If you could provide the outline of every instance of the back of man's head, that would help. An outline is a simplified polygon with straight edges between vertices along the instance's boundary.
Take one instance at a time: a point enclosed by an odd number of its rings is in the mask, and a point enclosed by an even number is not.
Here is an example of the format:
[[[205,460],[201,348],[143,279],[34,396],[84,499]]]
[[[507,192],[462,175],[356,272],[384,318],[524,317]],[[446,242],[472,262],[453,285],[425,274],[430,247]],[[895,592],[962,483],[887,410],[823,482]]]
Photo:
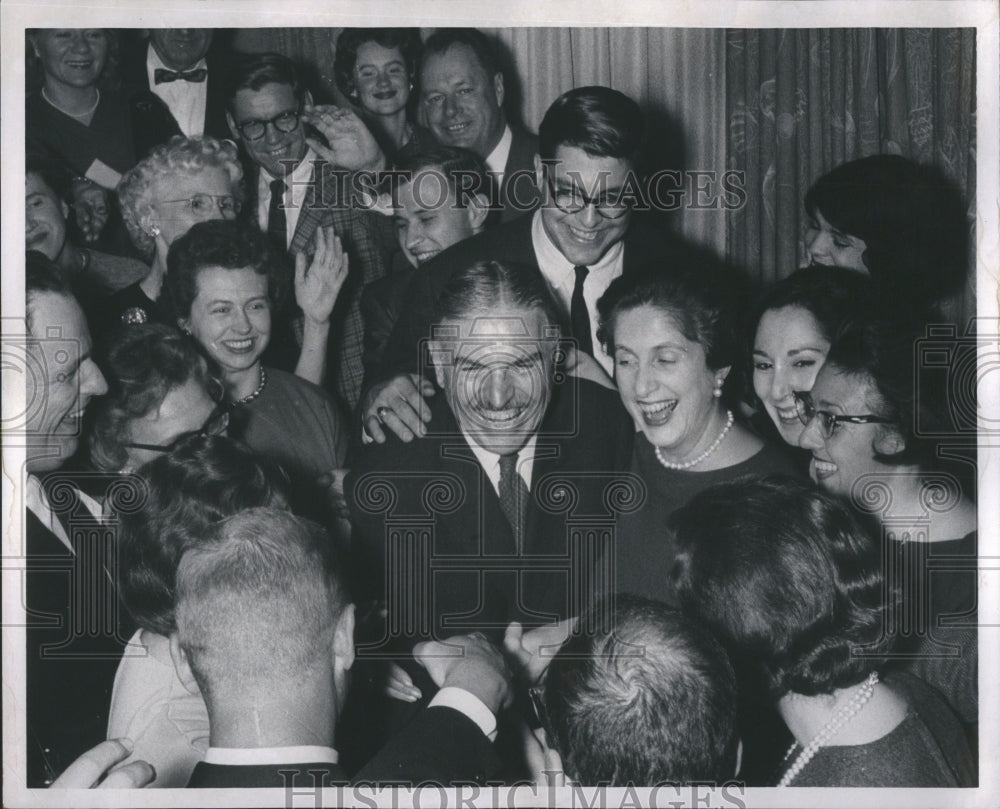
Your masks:
[[[566,643],[549,664],[543,695],[547,733],[562,759],[565,773],[577,783],[648,786],[662,783],[723,782],[732,779],[737,765],[736,689],[734,673],[723,649],[706,630],[687,616],[659,602],[624,595],[600,603],[580,619],[580,627],[590,627]]]
[[[539,128],[539,155],[544,160],[554,160],[559,145],[579,148],[592,157],[606,157],[625,160],[636,168],[643,145],[644,129],[644,117],[637,103],[625,94],[606,86],[587,86],[573,89],[562,94],[547,110]]]
[[[176,577],[178,640],[211,714],[221,703],[294,692],[300,685],[320,676],[330,664],[335,632],[349,600],[341,578],[333,541],[320,526],[283,510],[258,508],[246,510],[216,524],[207,539],[183,555]]]

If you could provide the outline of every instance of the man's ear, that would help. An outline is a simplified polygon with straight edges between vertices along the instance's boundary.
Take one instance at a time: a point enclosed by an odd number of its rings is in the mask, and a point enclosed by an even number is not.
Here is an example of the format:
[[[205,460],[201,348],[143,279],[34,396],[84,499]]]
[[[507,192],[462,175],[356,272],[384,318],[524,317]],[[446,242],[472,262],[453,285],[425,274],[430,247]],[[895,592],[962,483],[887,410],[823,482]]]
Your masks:
[[[536,153],[533,159],[533,163],[535,175],[536,185],[539,190],[544,197],[545,180],[544,173],[544,167],[540,155]]]
[[[878,433],[873,443],[873,448],[879,455],[892,456],[902,452],[906,447],[906,443],[905,439],[898,429],[892,426],[886,425]]]
[[[180,644],[178,633],[172,632],[169,639],[169,649],[174,668],[179,680],[187,691],[194,695],[200,695],[200,690],[191,669],[187,655]]]
[[[334,666],[345,672],[352,667],[355,657],[354,633],[355,627],[355,604],[348,604],[343,610],[335,628],[333,643]]]
[[[233,137],[237,144],[241,143],[241,139],[239,131],[236,126],[236,123],[231,113],[227,109],[226,114],[226,119],[228,127]]]
[[[306,89],[303,96],[304,105],[309,106],[313,106],[314,102],[313,97],[310,91]]]
[[[486,220],[490,212],[488,200],[484,194],[478,193],[470,195],[467,201],[466,208],[469,224],[474,233],[478,233],[482,231],[485,226]]]
[[[446,381],[443,366],[435,362],[433,366],[435,377],[438,387],[442,390],[446,390]],[[434,357],[438,356],[438,352],[442,350],[442,348],[439,344],[432,340],[429,345],[430,351],[430,356]]]
[[[497,72],[493,78],[493,84],[498,106],[502,108],[504,103],[505,93],[503,75],[501,72]]]

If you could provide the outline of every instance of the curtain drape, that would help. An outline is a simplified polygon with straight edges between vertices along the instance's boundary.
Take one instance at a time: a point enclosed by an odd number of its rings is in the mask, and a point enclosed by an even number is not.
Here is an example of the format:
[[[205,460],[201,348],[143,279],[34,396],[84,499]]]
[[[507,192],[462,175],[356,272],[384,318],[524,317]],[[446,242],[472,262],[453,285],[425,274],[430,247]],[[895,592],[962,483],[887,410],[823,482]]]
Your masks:
[[[746,172],[747,203],[728,220],[727,255],[764,281],[785,277],[804,261],[805,192],[814,180],[840,163],[878,153],[899,154],[923,163],[934,163],[956,181],[968,202],[971,240],[975,219],[975,29],[863,29],[729,30],[726,40],[727,167]],[[960,322],[975,314],[974,259],[965,289],[945,306],[950,317]]]
[[[804,193],[816,178],[840,163],[875,153],[894,153],[940,166],[960,186],[969,205],[970,240],[975,219],[975,29],[837,29],[537,28],[483,28],[498,44],[507,69],[505,105],[510,116],[535,131],[551,101],[570,88],[591,84],[606,84],[634,97],[647,114],[658,167],[698,172],[743,171],[746,201],[738,208],[696,207],[690,174],[683,202],[672,223],[684,235],[719,252],[763,282],[787,276],[803,262]],[[338,28],[241,29],[234,44],[242,51],[277,50],[304,63],[318,99],[344,102],[334,87],[332,63]],[[945,307],[956,321],[975,313],[975,274],[971,268],[966,288]]]

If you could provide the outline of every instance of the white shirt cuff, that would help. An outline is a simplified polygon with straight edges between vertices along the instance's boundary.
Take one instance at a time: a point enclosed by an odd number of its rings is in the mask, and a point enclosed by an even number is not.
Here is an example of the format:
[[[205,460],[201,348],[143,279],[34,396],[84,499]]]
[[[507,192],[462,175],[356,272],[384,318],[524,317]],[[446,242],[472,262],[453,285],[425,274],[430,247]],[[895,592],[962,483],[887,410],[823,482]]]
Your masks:
[[[455,687],[444,687],[439,690],[430,702],[428,707],[442,706],[454,709],[471,719],[491,741],[495,740],[497,733],[497,725],[495,716],[490,710],[480,699],[470,692],[464,689]]]

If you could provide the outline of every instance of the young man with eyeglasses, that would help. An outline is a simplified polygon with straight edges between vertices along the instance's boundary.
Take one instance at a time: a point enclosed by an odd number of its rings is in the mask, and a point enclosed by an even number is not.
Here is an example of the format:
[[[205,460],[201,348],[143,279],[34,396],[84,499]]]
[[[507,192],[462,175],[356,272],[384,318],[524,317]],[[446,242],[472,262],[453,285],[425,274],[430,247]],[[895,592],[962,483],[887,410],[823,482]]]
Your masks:
[[[383,226],[353,192],[352,170],[382,168],[385,162],[373,138],[351,113],[329,107],[315,107],[293,61],[275,53],[247,55],[233,69],[228,84],[227,119],[233,136],[239,141],[248,157],[246,215],[279,246],[293,255],[311,252],[316,229],[332,226],[349,259],[349,275],[332,316],[328,352],[331,359],[325,387],[345,400],[352,409],[358,402],[363,375],[362,354],[363,328],[360,310],[360,297],[362,286],[386,275],[390,248],[381,235]],[[360,153],[352,147],[362,143]]]
[[[669,267],[669,245],[661,232],[633,216],[632,204],[637,190],[636,174],[644,129],[643,113],[631,98],[608,87],[595,86],[572,89],[556,100],[546,113],[539,130],[540,149],[535,161],[536,182],[543,199],[538,210],[467,240],[440,254],[417,274],[407,293],[408,308],[398,322],[385,350],[381,378],[367,390],[361,408],[365,433],[381,444],[388,430],[406,441],[423,434],[429,412],[422,398],[434,392],[431,383],[417,375],[421,339],[427,339],[432,315],[439,293],[453,274],[480,260],[511,262],[535,268],[543,276],[559,308],[565,333],[574,337],[577,353],[589,356],[611,374],[611,364],[596,342],[596,303],[613,279],[653,260]]]

